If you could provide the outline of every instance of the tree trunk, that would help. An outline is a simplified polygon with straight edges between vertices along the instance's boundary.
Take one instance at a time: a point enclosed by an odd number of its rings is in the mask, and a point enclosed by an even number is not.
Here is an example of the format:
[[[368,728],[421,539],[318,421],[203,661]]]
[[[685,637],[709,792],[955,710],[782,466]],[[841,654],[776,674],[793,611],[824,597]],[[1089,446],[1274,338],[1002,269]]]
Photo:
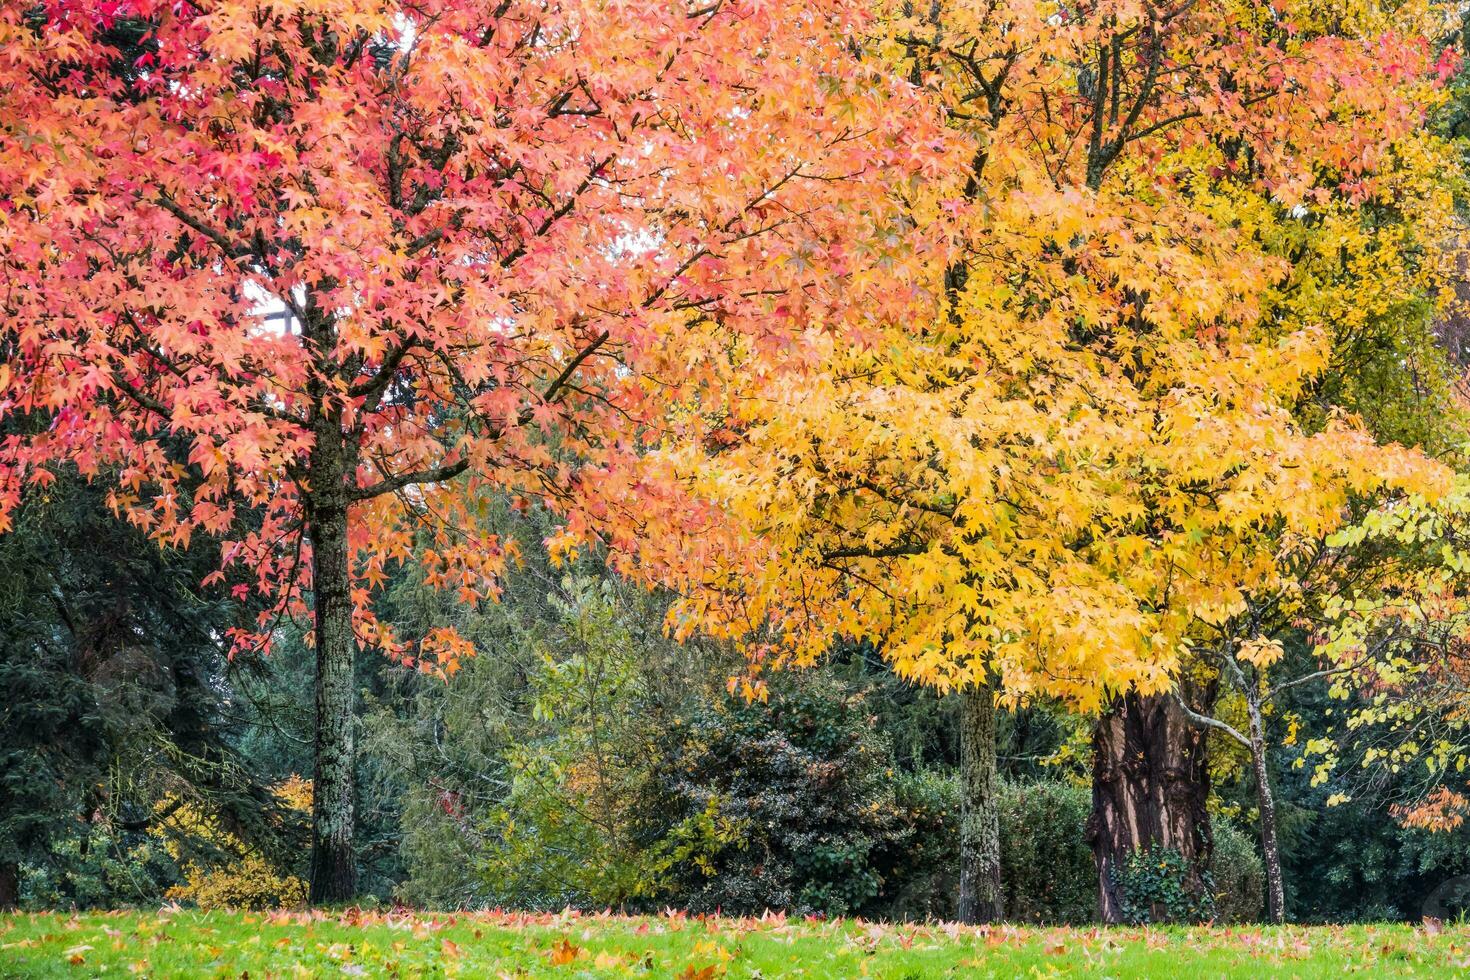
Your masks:
[[[1277,823],[1274,799],[1269,780],[1262,720],[1259,705],[1248,701],[1250,747],[1254,772],[1257,784],[1261,839],[1266,878],[1267,915],[1269,922],[1280,923],[1285,922],[1284,888],[1277,832]]]
[[[352,627],[343,439],[334,421],[317,427],[312,476],[316,486],[309,512],[313,557],[316,661],[315,690],[316,711],[312,846],[310,868],[310,899],[313,904],[341,903],[356,897],[357,881],[354,842],[355,804],[355,639]]]
[[[996,729],[993,687],[986,683],[967,688],[960,693],[961,749],[960,885],[957,917],[963,923],[980,923],[993,921],[1001,916],[1001,893],[999,827],[996,799]]]
[[[1094,728],[1093,810],[1088,823],[1088,836],[1095,853],[1099,884],[1099,916],[1106,923],[1124,922],[1122,895],[1114,874],[1134,851],[1160,846],[1178,851],[1191,869],[1185,885],[1197,894],[1204,892],[1203,873],[1208,865],[1212,843],[1206,806],[1209,790],[1205,734],[1193,726],[1172,696],[1130,693],[1116,698]],[[1213,685],[1201,694],[1213,701]]]
[[[17,863],[13,861],[0,861],[0,912],[13,912],[18,908],[19,898],[19,868]]]

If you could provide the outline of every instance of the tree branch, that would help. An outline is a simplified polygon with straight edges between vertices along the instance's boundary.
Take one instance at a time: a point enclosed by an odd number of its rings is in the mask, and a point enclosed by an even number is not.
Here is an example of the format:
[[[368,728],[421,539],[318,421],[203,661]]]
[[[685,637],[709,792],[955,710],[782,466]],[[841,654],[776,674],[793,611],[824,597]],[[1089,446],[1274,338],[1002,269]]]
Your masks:
[[[251,256],[254,252],[252,248],[242,243],[233,242],[226,234],[208,225],[187,211],[165,192],[161,192],[156,200],[157,204],[191,229],[210,240],[228,257],[235,259]]]
[[[920,542],[906,542],[879,548],[859,547],[844,548],[821,552],[823,562],[852,558],[887,558],[919,555],[928,550],[928,545]]]
[[[601,347],[610,337],[609,331],[604,330],[570,360],[555,380],[551,383],[543,394],[542,398],[544,402],[554,401],[569,382],[572,376],[581,364]]]
[[[461,474],[467,470],[469,463],[468,459],[461,459],[454,463],[405,473],[390,477],[370,486],[349,490],[349,498],[354,501],[369,499],[388,493],[395,492],[411,485],[443,482]]]
[[[1176,691],[1172,694],[1179,707],[1189,721],[1198,727],[1212,729],[1222,732],[1236,741],[1245,748],[1250,748],[1250,740],[1232,726],[1215,718],[1198,713],[1188,706]]]
[[[349,396],[358,397],[370,396],[387,387],[407,352],[415,345],[412,341],[406,341],[389,352],[383,359],[378,371],[370,378],[349,387],[348,392]]]

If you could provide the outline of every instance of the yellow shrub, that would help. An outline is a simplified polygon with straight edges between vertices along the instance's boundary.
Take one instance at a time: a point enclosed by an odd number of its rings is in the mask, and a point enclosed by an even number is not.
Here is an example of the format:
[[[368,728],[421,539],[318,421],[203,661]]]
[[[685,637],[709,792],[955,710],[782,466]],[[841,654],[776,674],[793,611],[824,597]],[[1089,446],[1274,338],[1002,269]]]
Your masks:
[[[226,863],[204,866],[190,860],[183,860],[177,842],[167,844],[170,853],[181,863],[186,881],[169,889],[166,896],[177,901],[193,903],[200,908],[256,909],[297,906],[305,903],[308,895],[307,885],[302,879],[282,872],[234,835],[220,827],[216,819],[188,802],[175,807],[171,801],[163,801],[159,809],[170,808],[168,820],[176,829],[209,842],[221,850],[235,856]],[[295,775],[273,787],[274,794],[288,809],[309,813],[312,799],[312,783]]]
[[[201,908],[257,909],[298,906],[304,904],[307,898],[307,884],[298,877],[281,874],[259,855],[250,854],[222,866],[206,869],[193,864],[187,865],[187,883],[170,888],[166,897],[179,901],[191,902]]]

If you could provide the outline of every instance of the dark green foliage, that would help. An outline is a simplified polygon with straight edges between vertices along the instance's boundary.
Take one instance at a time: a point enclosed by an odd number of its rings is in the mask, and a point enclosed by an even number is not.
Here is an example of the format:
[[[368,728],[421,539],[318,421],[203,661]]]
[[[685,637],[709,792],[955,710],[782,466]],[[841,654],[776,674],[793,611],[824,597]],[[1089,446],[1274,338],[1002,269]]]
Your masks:
[[[1084,835],[1091,804],[1088,789],[1056,780],[1029,780],[1001,783],[1000,799],[1002,882],[1005,894],[1004,913],[1009,920],[1038,923],[1079,924],[1094,921],[1097,905],[1097,873],[1094,857]]]
[[[1330,698],[1324,684],[1307,684],[1288,691],[1267,721],[1267,742],[1277,747],[1270,755],[1271,777],[1276,799],[1288,920],[1308,923],[1398,920],[1418,921],[1426,901],[1442,883],[1470,873],[1470,828],[1437,833],[1401,827],[1389,811],[1392,803],[1414,800],[1421,791],[1424,770],[1394,773],[1385,765],[1363,766],[1355,760],[1341,766],[1326,781],[1313,785],[1319,758],[1306,752],[1307,733],[1332,734],[1336,720],[1348,712],[1343,701]],[[1237,754],[1233,766],[1223,766],[1213,784],[1220,799],[1246,829],[1250,853],[1259,854],[1254,781],[1243,754]],[[1296,635],[1289,636],[1281,669],[1297,675],[1319,667]],[[1212,756],[1221,763],[1229,762],[1233,744],[1223,739],[1212,743]],[[1349,734],[1370,744],[1377,729],[1364,726]],[[1350,798],[1346,803],[1329,807],[1326,802],[1336,795]],[[1300,732],[1290,745],[1287,741],[1293,724]]]
[[[917,833],[916,820],[898,806],[891,747],[873,727],[862,698],[819,676],[778,680],[767,703],[747,703],[734,697],[696,706],[688,717],[676,719],[657,740],[661,760],[649,811],[679,821],[713,806],[720,820],[739,828],[733,841],[708,858],[706,866],[677,868],[672,895],[695,911],[748,914],[771,908],[832,915],[852,914],[878,907],[904,889],[897,880],[901,858]]]
[[[38,646],[28,650],[13,641],[0,641],[0,690],[5,691],[6,707],[0,714],[0,873],[17,876],[21,865],[47,854],[56,840],[77,833],[82,817],[81,802],[103,774],[105,762],[98,707],[92,687],[70,670],[66,655]],[[0,584],[0,593],[15,595]]]
[[[1054,924],[1084,924],[1095,920],[1097,905],[1097,871],[1094,857],[1085,837],[1091,805],[1089,788],[1058,780],[1003,781],[1000,804],[1003,876],[1006,897],[1005,914],[1010,920]],[[1214,908],[1216,921],[1241,922],[1259,919],[1265,875],[1252,841],[1224,819],[1216,818],[1212,828],[1215,844],[1210,873],[1214,881]]]
[[[1176,849],[1157,846],[1130,852],[1125,862],[1112,871],[1121,897],[1121,909],[1124,921],[1136,925],[1152,923],[1191,923],[1214,919],[1214,883],[1208,871],[1203,875],[1205,891],[1201,894],[1187,886],[1190,864]]]
[[[1260,920],[1264,904],[1265,872],[1256,838],[1249,836],[1227,821],[1216,817],[1212,825],[1213,843],[1210,872],[1214,885],[1214,918],[1217,923],[1226,924],[1255,922]]]
[[[293,850],[286,822],[274,798],[230,745],[226,659],[219,640],[241,609],[221,591],[201,590],[199,583],[219,562],[210,546],[164,550],[112,515],[101,488],[65,473],[43,490],[33,488],[17,513],[15,529],[0,539],[0,677],[6,703],[0,715],[0,873],[19,864],[29,869],[25,886],[32,895],[78,904],[117,904],[152,899],[154,888],[140,886],[128,854],[150,828],[173,829],[158,806],[166,799],[188,799],[213,814],[236,835],[283,854]],[[186,855],[209,846],[181,833],[175,841]]]
[[[679,650],[661,634],[661,610],[646,593],[619,584],[590,560],[556,571],[538,545],[551,526],[539,511],[518,519],[501,501],[487,505],[497,532],[518,539],[526,562],[506,577],[503,601],[471,608],[424,584],[411,566],[391,587],[387,604],[405,636],[450,622],[481,651],[448,681],[375,661],[376,680],[367,682],[361,754],[364,795],[380,802],[390,797],[397,859],[402,870],[396,894],[407,901],[435,907],[498,905],[525,907],[599,906],[622,899],[609,828],[585,827],[580,796],[587,783],[569,786],[566,778],[594,742],[601,751],[599,772],[621,780],[641,742],[633,729],[672,692],[687,697],[690,671],[677,669],[696,656],[697,649]]]
[[[867,914],[880,919],[920,921],[954,919],[958,887],[958,835],[959,805],[957,783],[952,776],[931,770],[911,773],[899,772],[894,787],[895,804],[906,826],[910,828],[899,850],[880,849],[878,867],[884,878],[883,899],[867,909]]]
[[[1310,922],[1334,922],[1397,920],[1419,921],[1432,897],[1445,885],[1470,874],[1470,826],[1442,833],[1401,827],[1389,812],[1385,794],[1364,793],[1343,806],[1325,807],[1326,795],[1343,788],[1341,784],[1330,782],[1318,788],[1304,787],[1295,792],[1301,808],[1288,829],[1289,845],[1283,849],[1288,911],[1295,920]]]
[[[181,869],[160,840],[102,823],[75,823],[51,838],[43,860],[22,866],[22,906],[31,909],[103,909],[124,906],[147,906],[162,903],[168,888],[184,880]]]

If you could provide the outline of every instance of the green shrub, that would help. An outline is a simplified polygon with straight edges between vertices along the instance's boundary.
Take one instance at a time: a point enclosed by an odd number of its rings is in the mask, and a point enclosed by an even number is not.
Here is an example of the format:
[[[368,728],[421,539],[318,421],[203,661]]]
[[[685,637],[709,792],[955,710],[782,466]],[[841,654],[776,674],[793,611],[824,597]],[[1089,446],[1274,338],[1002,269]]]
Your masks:
[[[773,685],[769,703],[747,703],[738,697],[723,697],[701,704],[660,733],[656,753],[663,761],[648,789],[642,811],[676,827],[699,813],[712,812],[721,826],[741,829],[724,846],[673,867],[674,880],[667,900],[700,912],[757,913],[766,908],[821,914],[877,914],[891,885],[884,873],[899,874],[903,854],[912,849],[917,830],[897,802],[891,749],[887,741],[873,731],[861,698],[816,675],[782,680]]]
[[[1203,890],[1197,890],[1189,884],[1190,865],[1178,849],[1154,845],[1131,853],[1111,870],[1113,883],[1119,894],[1120,908],[1124,921],[1134,925],[1171,922],[1201,922],[1213,919],[1215,914],[1214,884],[1209,872],[1202,873]]]
[[[1265,881],[1264,867],[1253,838],[1222,818],[1213,821],[1214,846],[1210,870],[1215,890],[1215,921],[1222,923],[1240,923],[1258,921],[1262,910]]]
[[[54,836],[46,860],[21,865],[21,905],[32,910],[61,909],[103,909],[156,904],[162,901],[167,889],[181,880],[181,872],[164,845],[146,836],[117,833],[105,823],[77,824]]]
[[[875,851],[875,863],[884,881],[880,896],[863,911],[866,916],[888,920],[917,921],[954,918],[958,881],[958,787],[955,778],[938,772],[898,773],[894,785],[895,809],[906,832],[892,837]]]
[[[1007,920],[1051,924],[1083,924],[1095,920],[1097,904],[1097,874],[1094,856],[1085,839],[1086,825],[1091,806],[1090,790],[1054,779],[1019,782],[1002,781],[998,794],[1004,911]]]

